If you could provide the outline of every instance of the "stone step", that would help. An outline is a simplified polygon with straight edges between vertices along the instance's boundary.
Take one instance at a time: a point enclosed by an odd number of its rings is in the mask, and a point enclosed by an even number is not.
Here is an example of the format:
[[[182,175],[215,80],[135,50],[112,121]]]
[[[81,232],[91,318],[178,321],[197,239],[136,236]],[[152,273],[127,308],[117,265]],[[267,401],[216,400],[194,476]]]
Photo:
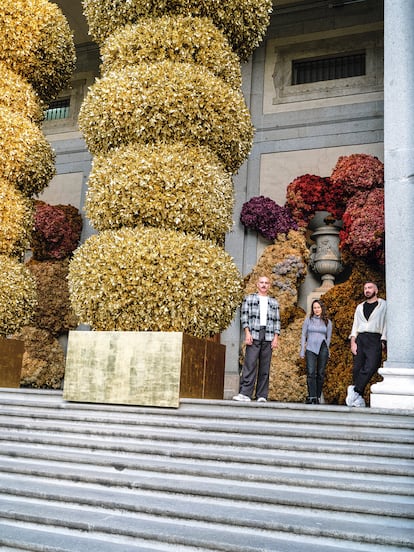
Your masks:
[[[297,539],[303,547],[317,537],[320,545],[336,544],[343,547],[346,541],[349,550],[360,545],[370,546],[380,550],[382,546],[413,549],[411,527],[401,521],[389,525],[379,516],[350,517],[334,516],[315,511],[303,512],[279,512],[276,508],[254,507],[249,504],[218,504],[190,497],[180,501],[174,497],[170,500],[164,496],[151,500],[147,495],[131,496],[129,501],[124,497],[120,501],[116,495],[106,502],[102,496],[95,497],[97,501],[94,506],[90,504],[93,500],[88,498],[86,503],[70,502],[68,494],[63,496],[63,502],[54,502],[48,497],[44,500],[7,496],[0,496],[0,504],[3,520],[41,525],[45,523],[49,526],[93,533],[114,535],[193,546],[211,547],[211,543],[220,543],[218,549],[230,546],[242,551],[247,542],[250,550],[279,550],[284,540],[284,549]]]
[[[349,409],[345,407],[295,405],[275,403],[241,405],[231,401],[183,400],[179,409],[167,409],[63,402],[61,392],[41,392],[33,390],[0,390],[0,550],[25,550],[55,552],[78,552],[99,550],[103,552],[170,551],[294,552],[306,550],[310,552],[371,551],[395,552],[414,549],[414,474],[413,441],[414,417],[407,413]]]

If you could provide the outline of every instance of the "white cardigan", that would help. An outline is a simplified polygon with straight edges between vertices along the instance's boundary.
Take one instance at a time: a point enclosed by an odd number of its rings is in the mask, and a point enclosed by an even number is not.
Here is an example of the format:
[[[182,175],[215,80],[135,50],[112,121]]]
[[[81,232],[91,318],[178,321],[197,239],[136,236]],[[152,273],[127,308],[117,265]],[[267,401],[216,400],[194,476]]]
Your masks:
[[[368,332],[381,334],[381,340],[386,340],[386,301],[378,297],[378,304],[371,314],[367,321],[363,312],[363,303],[361,303],[356,307],[352,329],[349,338],[353,337],[356,338],[359,333]]]

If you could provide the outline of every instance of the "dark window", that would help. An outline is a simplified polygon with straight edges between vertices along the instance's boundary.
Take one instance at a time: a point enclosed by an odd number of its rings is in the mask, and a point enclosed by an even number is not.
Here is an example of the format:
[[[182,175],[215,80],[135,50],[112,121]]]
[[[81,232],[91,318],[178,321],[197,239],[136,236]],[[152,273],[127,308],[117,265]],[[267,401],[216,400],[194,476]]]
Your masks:
[[[349,54],[339,54],[334,56],[303,59],[292,61],[292,84],[294,85],[359,76],[366,74],[366,57],[365,52],[356,52]]]
[[[55,120],[68,118],[69,114],[70,98],[58,100],[51,102],[48,108],[45,112],[45,120]]]

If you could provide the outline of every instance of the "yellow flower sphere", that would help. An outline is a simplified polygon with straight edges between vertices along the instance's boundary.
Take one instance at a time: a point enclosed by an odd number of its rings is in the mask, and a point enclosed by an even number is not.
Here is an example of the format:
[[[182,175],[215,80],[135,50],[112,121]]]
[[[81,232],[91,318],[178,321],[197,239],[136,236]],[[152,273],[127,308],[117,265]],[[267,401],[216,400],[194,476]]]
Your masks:
[[[0,254],[13,255],[21,255],[29,245],[30,234],[33,225],[32,208],[32,202],[28,199],[20,192],[14,188],[12,184],[0,178],[0,203],[1,207],[0,214]]]
[[[24,265],[13,258],[5,255],[0,255],[0,271],[2,280],[0,288],[0,335],[5,336],[19,331],[21,327],[29,324],[37,303],[36,284],[30,272]]]
[[[66,19],[57,5],[47,0],[1,0],[0,5],[0,61],[4,63],[11,69],[26,78],[33,86],[42,100],[47,101],[54,97],[67,83],[74,69],[75,57],[75,52],[72,34]]]
[[[149,63],[168,60],[183,63],[192,63],[204,66],[235,89],[239,89],[241,85],[241,72],[239,58],[232,50],[222,32],[216,28],[210,20],[206,18],[182,17],[178,16],[174,17],[165,16],[158,18],[147,18],[139,20],[136,24],[126,26],[109,37],[101,49],[101,54],[103,62],[101,68],[103,74],[113,70],[119,70],[126,66],[144,62]]]
[[[84,12],[88,22],[91,35],[98,44],[102,44],[105,39],[116,30],[128,24],[135,23],[142,17],[159,17],[165,15],[175,15],[207,17],[226,35],[233,49],[239,56],[241,60],[245,61],[260,42],[268,26],[272,4],[272,0],[173,0],[121,0],[116,1],[110,0],[83,0]]]
[[[82,105],[79,117],[79,124],[91,153],[106,152],[113,148],[132,143],[144,144],[149,143],[182,141],[194,145],[207,145],[216,153],[229,171],[235,172],[248,156],[252,144],[253,132],[250,115],[241,92],[237,91],[203,67],[192,64],[165,62],[142,64],[109,73],[94,83]]]
[[[107,331],[180,331],[199,337],[214,335],[224,330],[231,322],[236,308],[242,300],[242,280],[233,260],[222,248],[199,238],[174,231],[152,228],[138,227],[104,231],[91,237],[76,251],[70,265],[68,278],[72,305],[80,320],[91,325],[94,330]]]
[[[7,107],[17,112],[35,122],[39,123],[44,119],[43,103],[29,82],[18,74],[7,67],[4,63],[0,62],[0,106]]]
[[[132,145],[114,150],[106,155],[99,155],[95,157],[89,179],[86,206],[86,214],[96,230],[115,229],[126,226],[144,225],[195,233],[204,238],[219,240],[232,226],[233,186],[230,173],[226,172],[215,154],[205,147],[199,146],[188,146],[182,143],[162,144]]]
[[[55,173],[54,154],[50,145],[42,133],[38,126],[25,117],[9,109],[0,106],[0,178],[10,182],[25,195],[29,197],[42,191],[46,186]]]

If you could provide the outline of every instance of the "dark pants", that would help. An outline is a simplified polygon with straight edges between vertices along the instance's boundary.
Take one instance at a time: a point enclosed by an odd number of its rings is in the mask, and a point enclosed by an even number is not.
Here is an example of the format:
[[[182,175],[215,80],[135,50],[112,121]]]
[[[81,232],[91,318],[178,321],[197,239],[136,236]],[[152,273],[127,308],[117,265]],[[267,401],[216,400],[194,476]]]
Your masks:
[[[308,394],[309,398],[316,398],[320,399],[322,391],[325,375],[325,371],[329,355],[327,346],[325,342],[322,342],[318,355],[311,351],[306,351],[305,355],[306,359],[307,379]]]
[[[253,340],[252,344],[246,346],[245,358],[242,370],[242,374],[240,388],[240,393],[252,398],[257,376],[256,394],[256,398],[263,397],[267,399],[269,384],[269,376],[272,351],[270,341],[265,341],[265,328],[261,328],[258,340]]]
[[[355,391],[362,395],[363,395],[366,386],[372,377],[381,365],[382,353],[381,335],[376,333],[361,333],[356,337],[357,353],[353,359],[353,379]]]

